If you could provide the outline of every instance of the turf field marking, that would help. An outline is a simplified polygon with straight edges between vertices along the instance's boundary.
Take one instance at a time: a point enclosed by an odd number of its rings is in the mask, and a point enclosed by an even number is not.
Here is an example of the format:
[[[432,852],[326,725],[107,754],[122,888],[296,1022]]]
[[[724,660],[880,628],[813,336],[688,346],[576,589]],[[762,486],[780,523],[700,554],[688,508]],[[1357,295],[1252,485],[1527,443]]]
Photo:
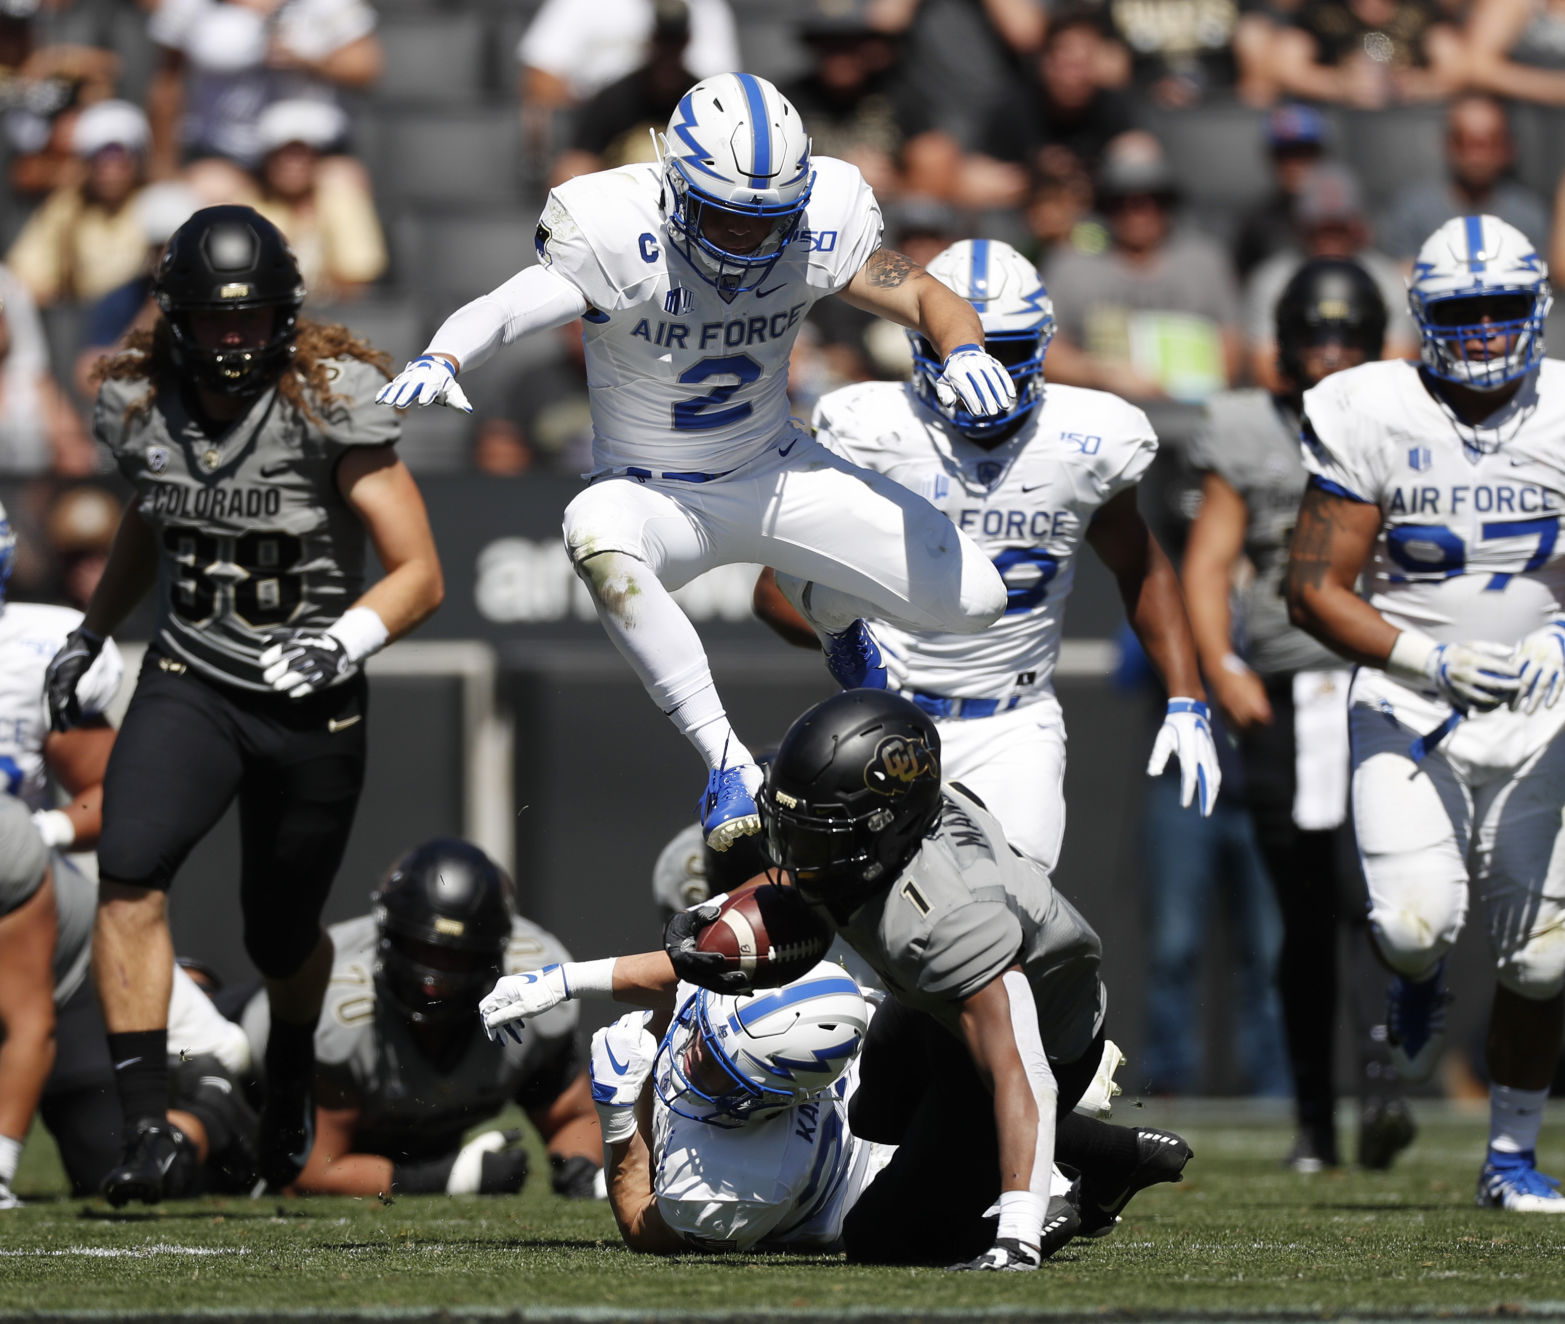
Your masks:
[[[0,1256],[11,1257],[143,1258],[158,1256],[217,1256],[244,1255],[250,1253],[244,1248],[224,1248],[185,1246],[166,1243],[158,1243],[137,1247],[77,1246],[53,1249],[0,1249]]]

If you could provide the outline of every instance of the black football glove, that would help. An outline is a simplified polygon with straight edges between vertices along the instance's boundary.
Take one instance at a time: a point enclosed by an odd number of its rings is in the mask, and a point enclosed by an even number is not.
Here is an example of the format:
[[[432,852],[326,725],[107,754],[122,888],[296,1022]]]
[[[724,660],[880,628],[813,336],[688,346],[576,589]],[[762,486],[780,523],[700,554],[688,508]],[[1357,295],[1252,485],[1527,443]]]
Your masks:
[[[726,894],[673,914],[667,922],[663,933],[664,948],[670,959],[678,979],[718,993],[739,995],[753,991],[749,977],[740,971],[725,969],[726,959],[721,953],[699,951],[697,945],[700,935],[718,916]]]
[[[517,1143],[482,1155],[478,1193],[483,1195],[516,1194],[522,1190],[529,1173],[529,1162],[525,1150]]]
[[[61,647],[50,662],[46,671],[45,686],[52,731],[65,732],[81,723],[82,713],[76,690],[82,678],[94,663],[102,650],[104,639],[79,627],[69,633]]]
[[[567,1157],[551,1153],[549,1157],[551,1172],[551,1186],[555,1193],[566,1198],[588,1200],[598,1198],[597,1181],[601,1169],[599,1164],[585,1156],[579,1155]]]
[[[259,659],[264,681],[274,689],[295,698],[301,698],[326,688],[351,671],[355,665],[348,657],[343,643],[332,634],[316,630],[296,630],[271,636]]]
[[[968,1262],[950,1266],[953,1271],[1035,1271],[1041,1262],[1038,1250],[1014,1238],[1000,1238],[982,1255]]]

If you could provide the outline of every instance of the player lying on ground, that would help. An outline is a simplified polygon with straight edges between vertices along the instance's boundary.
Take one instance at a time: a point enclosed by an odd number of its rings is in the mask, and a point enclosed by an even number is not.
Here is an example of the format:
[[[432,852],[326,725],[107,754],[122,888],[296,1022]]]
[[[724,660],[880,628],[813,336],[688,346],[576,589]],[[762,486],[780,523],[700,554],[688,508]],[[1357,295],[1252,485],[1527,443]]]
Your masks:
[[[1359,667],[1351,689],[1352,812],[1371,902],[1370,921],[1381,956],[1393,972],[1386,1026],[1394,1064],[1412,1081],[1431,1075],[1444,1045],[1444,960],[1465,922],[1470,886],[1485,915],[1495,979],[1487,1048],[1492,1083],[1489,1147],[1478,1181],[1478,1203],[1519,1212],[1565,1213],[1565,1194],[1536,1168],[1535,1146],[1565,1024],[1565,850],[1560,849],[1565,793],[1565,551],[1558,537],[1565,496],[1565,366],[1544,356],[1543,332],[1552,298],[1543,262],[1519,230],[1487,214],[1450,220],[1427,239],[1415,263],[1408,299],[1423,339],[1422,363],[1375,362],[1332,375],[1304,395],[1304,461],[1312,476],[1300,508],[1286,580],[1293,620]]]
[[[939,736],[925,713],[897,695],[863,689],[842,693],[810,710],[791,727],[769,772],[761,803],[771,858],[880,977],[891,997],[872,1023],[850,1121],[855,1136],[899,1146],[897,1155],[844,1222],[848,1257],[861,1261],[945,1263],[969,1256],[973,1268],[1033,1268],[1062,1241],[1044,1222],[1054,1161],[1082,1171],[1080,1232],[1105,1233],[1134,1192],[1157,1181],[1177,1180],[1191,1152],[1179,1137],[1149,1129],[1123,1129],[1070,1113],[1096,1076],[1104,1044],[1098,937],[1036,864],[1010,849],[997,822],[961,788],[940,788]],[[667,968],[650,956],[574,964],[504,979],[480,1005],[491,1036],[572,996],[597,993],[633,1000],[667,985]],[[745,991],[750,977],[697,947],[698,932],[719,913],[712,903],[675,916],[668,933],[669,960],[680,977],[725,991]],[[998,1203],[998,1228],[986,1213]]]
[[[332,958],[319,918],[351,828],[365,770],[366,657],[432,613],[443,594],[438,560],[417,486],[395,453],[398,421],[371,401],[385,377],[383,356],[340,326],[298,321],[306,290],[282,233],[249,207],[228,206],[197,211],[168,241],[153,282],[160,311],[153,327],[104,364],[93,428],[135,490],[84,618],[50,664],[47,682],[52,724],[63,731],[81,720],[79,685],[109,635],[150,590],[157,596],[156,630],[105,777],[100,894],[92,952],[127,1140],[123,1160],[104,1185],[111,1202],[158,1201],[175,1137],[167,1129],[166,1011],[174,966],[166,894],[189,852],[237,800],[242,852],[239,887],[247,951],[268,982],[275,1018],[265,1055],[268,1085],[259,1138],[263,1176],[278,1189],[296,1179],[311,1146],[312,1039]],[[365,589],[366,534],[387,574]]]
[[[813,416],[817,439],[831,451],[926,496],[990,557],[1008,586],[1002,619],[975,636],[871,622],[895,687],[932,717],[941,734],[945,777],[971,788],[1003,824],[1009,842],[1051,870],[1057,862],[1065,826],[1065,727],[1052,683],[1078,554],[1086,543],[1113,574],[1130,622],[1171,697],[1147,770],[1156,776],[1175,755],[1182,774],[1182,802],[1209,814],[1218,794],[1220,775],[1200,674],[1176,574],[1137,509],[1137,485],[1157,454],[1156,436],[1144,412],[1108,393],[1045,383],[1045,355],[1055,329],[1052,304],[1031,262],[1004,242],[980,239],[953,244],[931,261],[929,271],[976,307],[988,349],[1006,365],[1016,390],[1016,405],[996,417],[981,416],[937,393],[940,366],[925,338],[911,331],[914,367],[910,381],[856,383],[822,397]],[[814,640],[767,569],[756,586],[756,613],[792,642],[814,646]]]
[[[587,1198],[602,1194],[601,1141],[576,1028],[578,1008],[563,1005],[535,1022],[524,1043],[496,1052],[481,1032],[473,1004],[503,973],[570,959],[557,939],[515,912],[511,878],[480,848],[454,838],[436,838],[409,851],[394,863],[372,896],[374,913],[330,927],[335,956],[315,1044],[316,1133],[314,1150],[292,1189],[303,1194],[508,1194],[520,1190],[529,1173],[520,1133],[489,1130],[464,1143],[463,1135],[513,1102],[523,1107],[549,1149],[552,1188],[562,1195]],[[270,1011],[263,991],[245,1008],[243,1023],[257,1052],[266,1041]]]
[[[415,360],[377,398],[396,407],[439,402],[470,409],[455,376],[525,334],[583,319],[594,441],[594,473],[565,512],[564,535],[572,563],[588,587],[603,625],[659,707],[702,755],[710,775],[699,815],[714,847],[759,829],[754,800],[763,774],[729,723],[698,635],[670,592],[716,565],[750,562],[776,567],[782,589],[819,636],[831,672],[845,686],[886,684],[879,652],[859,617],[871,614],[910,627],[972,633],[991,625],[1005,608],[1005,586],[985,555],[924,499],[827,451],[789,418],[787,363],[805,315],[815,301],[836,293],[857,307],[918,331],[941,365],[934,390],[975,417],[1001,416],[1013,406],[1012,378],[985,350],[974,308],[903,255],[883,247],[881,209],[856,167],[812,154],[797,110],[765,79],[733,72],[703,80],[682,98],[657,146],[660,164],[638,164],[575,178],[551,192],[535,236],[539,263],[451,315]]]

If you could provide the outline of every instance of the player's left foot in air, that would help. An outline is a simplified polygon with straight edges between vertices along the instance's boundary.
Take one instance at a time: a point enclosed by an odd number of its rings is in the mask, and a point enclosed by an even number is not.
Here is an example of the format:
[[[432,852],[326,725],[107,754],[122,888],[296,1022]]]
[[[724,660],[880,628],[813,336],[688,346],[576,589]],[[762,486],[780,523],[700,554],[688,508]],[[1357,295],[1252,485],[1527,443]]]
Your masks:
[[[1444,1050],[1446,1010],[1451,1000],[1444,983],[1444,959],[1427,979],[1416,982],[1400,975],[1394,975],[1389,985],[1386,1028],[1388,1052],[1393,1067],[1402,1079],[1411,1083],[1420,1083],[1430,1078]]]
[[[759,832],[760,824],[755,798],[765,780],[762,770],[752,762],[712,770],[699,807],[700,822],[707,844],[715,851],[724,852],[741,837]]]
[[[1151,1128],[1136,1128],[1138,1159],[1128,1176],[1118,1181],[1111,1181],[1090,1173],[1083,1173],[1080,1198],[1081,1222],[1077,1236],[1092,1237],[1107,1235],[1117,1223],[1121,1212],[1135,1194],[1153,1184],[1179,1181],[1193,1152],[1183,1138],[1172,1132]]]
[[[267,1096],[260,1115],[258,1146],[258,1165],[260,1177],[268,1190],[278,1193],[295,1182],[306,1165],[314,1140],[315,1108],[311,1083],[307,1077],[303,1082],[269,1082]]]
[[[1497,1208],[1512,1212],[1565,1214],[1565,1195],[1560,1194],[1559,1180],[1538,1172],[1534,1151],[1516,1153],[1500,1152],[1490,1148],[1479,1178],[1476,1202],[1481,1207]]]
[[[822,642],[828,670],[843,689],[865,688],[885,690],[888,686],[887,669],[880,647],[861,618],[840,633],[826,635]]]
[[[1417,1128],[1407,1101],[1399,1097],[1376,1096],[1366,1101],[1361,1112],[1358,1139],[1358,1164],[1366,1170],[1381,1171],[1389,1169],[1398,1153],[1410,1146],[1417,1134]]]

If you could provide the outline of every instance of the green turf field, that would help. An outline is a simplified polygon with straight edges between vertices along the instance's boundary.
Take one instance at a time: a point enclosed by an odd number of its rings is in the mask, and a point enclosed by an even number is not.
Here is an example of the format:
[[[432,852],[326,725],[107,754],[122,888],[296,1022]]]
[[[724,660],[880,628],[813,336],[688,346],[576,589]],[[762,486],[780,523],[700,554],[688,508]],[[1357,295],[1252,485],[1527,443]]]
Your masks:
[[[1485,1119],[1424,1106],[1419,1140],[1392,1174],[1291,1175],[1277,1163],[1290,1138],[1275,1109],[1121,1103],[1115,1120],[1171,1126],[1188,1136],[1197,1152],[1183,1185],[1156,1187],[1136,1198],[1119,1230],[1105,1240],[1074,1243],[1033,1275],[949,1275],[937,1270],[852,1270],[831,1257],[742,1256],[656,1260],[622,1251],[607,1207],[559,1201],[541,1180],[516,1199],[208,1200],[115,1215],[101,1202],[64,1198],[55,1158],[41,1133],[29,1147],[17,1185],[30,1207],[0,1216],[0,1313],[135,1312],[154,1319],[178,1312],[427,1312],[444,1319],[515,1312],[537,1318],[725,1317],[938,1316],[951,1312],[1254,1317],[1278,1314],[1429,1317],[1469,1314],[1565,1314],[1565,1218],[1507,1216],[1474,1208],[1472,1196]],[[1565,1172],[1565,1108],[1545,1126],[1544,1167]]]

